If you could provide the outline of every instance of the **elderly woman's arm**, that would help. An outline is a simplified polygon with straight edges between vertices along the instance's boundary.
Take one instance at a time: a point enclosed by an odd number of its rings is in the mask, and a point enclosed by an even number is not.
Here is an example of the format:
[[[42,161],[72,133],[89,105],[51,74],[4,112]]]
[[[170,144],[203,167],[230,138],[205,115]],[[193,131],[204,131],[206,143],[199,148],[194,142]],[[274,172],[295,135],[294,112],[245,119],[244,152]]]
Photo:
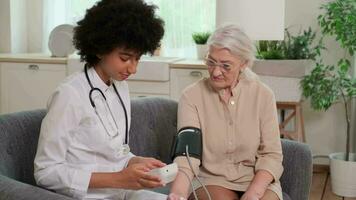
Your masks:
[[[172,185],[171,189],[171,193],[178,195],[180,197],[188,198],[188,194],[189,195],[191,182],[194,176],[191,169],[190,168],[186,158],[182,156],[179,156],[173,161],[177,163],[179,167],[179,171],[175,180]],[[199,160],[195,158],[190,158],[193,168],[194,172],[198,173],[199,170],[200,160]]]
[[[241,199],[242,200],[257,200],[262,198],[269,185],[273,180],[273,176],[268,172],[264,170],[259,170],[255,175],[254,179],[253,180],[249,186],[247,191],[244,194]]]
[[[278,121],[276,103],[273,93],[269,92],[264,100],[264,104],[261,105],[260,110],[260,122],[261,140],[259,148],[257,152],[257,158],[255,168],[255,176],[244,196],[241,200],[248,199],[254,199],[252,198],[246,198],[249,196],[256,196],[261,199],[269,185],[269,184],[275,181],[278,181],[281,176],[283,171],[282,160],[283,158],[281,145],[279,128]]]
[[[178,174],[175,180],[172,185],[170,193],[178,195],[176,196],[187,198],[189,194],[190,190],[190,182],[193,178],[193,173],[185,156],[179,156],[173,161],[178,164],[179,170]],[[178,129],[186,127],[193,127],[200,128],[200,122],[198,116],[197,110],[194,105],[189,99],[186,93],[183,93],[179,101],[178,108],[178,121],[177,125]],[[192,157],[190,159],[194,172],[198,174],[199,172],[200,160]],[[169,199],[175,199],[174,197]]]

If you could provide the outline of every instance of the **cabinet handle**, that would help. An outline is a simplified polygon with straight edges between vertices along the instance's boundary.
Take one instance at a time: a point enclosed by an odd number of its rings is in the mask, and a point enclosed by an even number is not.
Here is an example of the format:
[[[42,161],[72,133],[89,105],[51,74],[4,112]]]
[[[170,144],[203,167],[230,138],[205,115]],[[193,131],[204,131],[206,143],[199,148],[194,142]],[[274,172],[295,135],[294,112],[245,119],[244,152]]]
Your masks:
[[[28,69],[33,70],[37,70],[35,71],[39,70],[39,66],[37,65],[32,64],[28,66]]]
[[[192,71],[190,74],[191,76],[196,77],[202,77],[203,76],[202,72],[198,71]]]

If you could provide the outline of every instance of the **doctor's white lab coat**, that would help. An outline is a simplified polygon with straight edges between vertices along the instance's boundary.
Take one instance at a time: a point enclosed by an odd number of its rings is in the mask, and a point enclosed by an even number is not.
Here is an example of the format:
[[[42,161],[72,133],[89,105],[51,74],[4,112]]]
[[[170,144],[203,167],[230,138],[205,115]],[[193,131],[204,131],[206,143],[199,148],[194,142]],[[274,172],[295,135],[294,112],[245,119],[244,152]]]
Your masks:
[[[85,198],[93,194],[97,198],[106,197],[105,194],[113,192],[107,189],[88,189],[90,178],[92,172],[115,172],[120,171],[125,168],[128,162],[134,155],[131,153],[124,155],[119,153],[122,145],[125,140],[125,118],[124,111],[121,105],[118,97],[114,91],[113,86],[109,86],[104,83],[93,68],[88,68],[89,77],[94,87],[98,87],[105,94],[107,102],[112,112],[115,122],[112,118],[102,96],[99,92],[94,92],[92,96],[103,122],[102,123],[90,103],[89,96],[90,87],[83,71],[72,75],[62,82],[50,98],[48,105],[48,112],[42,123],[37,152],[34,163],[34,173],[37,184],[60,193],[79,198]],[[125,81],[114,81],[114,82],[122,98],[127,111],[128,121],[130,127],[131,113],[128,85]],[[115,120],[118,127],[118,136],[112,139],[108,135],[116,132]],[[104,125],[109,131],[105,131]]]

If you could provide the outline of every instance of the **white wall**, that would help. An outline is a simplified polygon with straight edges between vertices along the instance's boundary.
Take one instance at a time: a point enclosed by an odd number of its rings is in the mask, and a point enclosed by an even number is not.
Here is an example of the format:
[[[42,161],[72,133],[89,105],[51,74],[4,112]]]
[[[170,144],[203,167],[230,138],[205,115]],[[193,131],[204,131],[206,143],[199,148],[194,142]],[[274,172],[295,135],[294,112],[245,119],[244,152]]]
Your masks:
[[[219,27],[225,24],[229,23],[233,23],[241,26],[246,33],[253,40],[282,40],[284,36],[284,21],[283,17],[285,13],[285,0],[274,0],[270,1],[256,0],[216,0],[216,27]]]
[[[303,102],[303,107],[305,123],[305,127],[307,143],[309,143],[314,154],[322,155],[326,155],[333,152],[345,151],[346,139],[346,123],[344,117],[344,112],[343,105],[339,103],[331,107],[328,111],[324,112],[323,111],[317,112],[311,109],[309,101]],[[286,27],[292,26],[291,31],[296,32],[303,30],[311,26],[313,30],[321,32],[317,23],[317,16],[322,12],[319,8],[322,4],[328,2],[325,0],[286,0],[286,14],[285,23]],[[325,37],[325,44],[328,51],[323,53],[323,60],[329,64],[335,64],[339,58],[345,55],[345,51],[339,47],[338,43],[332,37]],[[328,160],[316,160],[316,163],[323,163],[327,164]],[[356,136],[354,140],[356,142]],[[353,110],[354,114],[356,111]]]

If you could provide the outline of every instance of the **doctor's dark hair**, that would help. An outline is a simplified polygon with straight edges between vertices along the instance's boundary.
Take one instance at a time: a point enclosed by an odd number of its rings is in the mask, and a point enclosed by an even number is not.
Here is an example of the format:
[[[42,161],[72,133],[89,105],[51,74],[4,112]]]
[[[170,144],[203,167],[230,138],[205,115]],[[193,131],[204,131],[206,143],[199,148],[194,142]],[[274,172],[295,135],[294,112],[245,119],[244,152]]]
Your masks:
[[[104,55],[109,53],[116,48],[121,48],[132,51],[141,55],[148,53],[153,54],[154,50],[160,46],[160,42],[164,33],[164,21],[155,15],[156,6],[147,4],[141,0],[101,0],[91,8],[87,10],[83,19],[77,22],[77,26],[75,27],[73,41],[74,45],[77,49],[82,61],[87,62],[91,66],[97,64],[100,60],[96,55]]]

